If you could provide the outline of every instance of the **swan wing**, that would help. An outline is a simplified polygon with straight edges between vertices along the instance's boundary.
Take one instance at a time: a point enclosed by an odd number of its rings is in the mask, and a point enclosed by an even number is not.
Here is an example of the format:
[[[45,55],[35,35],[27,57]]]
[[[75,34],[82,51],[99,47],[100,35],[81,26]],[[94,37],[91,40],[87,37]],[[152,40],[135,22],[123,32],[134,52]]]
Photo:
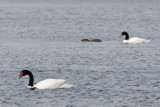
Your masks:
[[[64,84],[66,80],[60,79],[46,79],[42,81],[41,81],[34,85],[34,87],[38,88],[39,89],[50,89],[59,88]]]
[[[66,84],[66,83],[62,85],[58,88],[70,88],[74,85],[68,84]]]
[[[130,41],[136,43],[146,43],[150,41],[151,40],[141,39],[143,38],[133,37],[135,38],[131,38]]]
[[[128,40],[124,40],[123,43],[147,43],[151,41],[149,40],[148,40],[136,37],[134,37]]]

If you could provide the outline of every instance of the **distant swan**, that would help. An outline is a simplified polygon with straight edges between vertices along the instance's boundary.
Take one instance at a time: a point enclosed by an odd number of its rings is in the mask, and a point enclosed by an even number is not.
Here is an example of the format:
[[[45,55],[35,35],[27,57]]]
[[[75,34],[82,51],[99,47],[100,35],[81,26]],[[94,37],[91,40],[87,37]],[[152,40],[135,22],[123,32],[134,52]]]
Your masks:
[[[27,87],[32,90],[37,89],[35,88],[42,89],[48,89],[63,88],[69,88],[73,86],[69,84],[67,84],[64,82],[67,80],[59,79],[46,79],[42,81],[39,82],[33,86],[34,78],[31,72],[27,70],[22,70],[19,75],[19,80],[22,76],[29,75],[29,83]]]
[[[83,39],[80,41],[85,42],[103,42],[99,39],[93,39],[89,38],[87,39]]]
[[[129,39],[129,36],[127,32],[122,32],[120,36],[126,35],[124,36],[126,36],[124,41],[123,39],[123,43],[146,43],[150,42],[150,40],[142,39],[143,38],[134,37]]]

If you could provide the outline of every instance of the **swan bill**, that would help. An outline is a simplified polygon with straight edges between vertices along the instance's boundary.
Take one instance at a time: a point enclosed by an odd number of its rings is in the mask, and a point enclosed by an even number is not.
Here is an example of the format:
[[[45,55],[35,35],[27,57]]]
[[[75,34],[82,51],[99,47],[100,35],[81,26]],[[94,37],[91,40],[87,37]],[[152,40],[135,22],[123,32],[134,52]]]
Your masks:
[[[23,75],[21,72],[19,75],[19,80]]]
[[[19,80],[21,77],[23,76],[19,76]]]

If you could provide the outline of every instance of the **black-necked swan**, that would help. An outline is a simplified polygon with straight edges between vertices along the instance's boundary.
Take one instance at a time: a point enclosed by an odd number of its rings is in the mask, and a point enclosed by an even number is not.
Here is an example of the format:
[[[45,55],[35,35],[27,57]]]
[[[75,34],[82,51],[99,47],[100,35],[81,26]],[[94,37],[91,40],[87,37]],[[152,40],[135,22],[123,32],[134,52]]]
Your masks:
[[[89,38],[87,39],[83,39],[80,41],[85,42],[103,42],[99,39],[95,39]]]
[[[150,40],[142,39],[143,38],[134,37],[129,39],[129,34],[127,32],[123,32],[119,35],[121,36],[125,35],[126,36],[124,41],[123,39],[123,43],[146,43],[150,42]]]
[[[69,88],[73,86],[69,84],[67,84],[64,82],[67,80],[61,79],[46,79],[42,81],[39,82],[33,86],[34,78],[32,73],[28,70],[22,70],[19,75],[19,80],[22,76],[29,75],[29,83],[27,87],[28,88],[33,90],[37,88],[40,89],[48,89],[63,88]]]

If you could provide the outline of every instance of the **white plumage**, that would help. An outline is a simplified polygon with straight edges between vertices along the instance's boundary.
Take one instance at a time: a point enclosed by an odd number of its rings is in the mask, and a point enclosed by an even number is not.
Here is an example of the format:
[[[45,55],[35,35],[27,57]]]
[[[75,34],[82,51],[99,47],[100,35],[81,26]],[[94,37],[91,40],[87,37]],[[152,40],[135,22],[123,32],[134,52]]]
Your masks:
[[[34,85],[34,87],[35,87],[39,89],[49,89],[62,88],[68,88],[72,87],[72,85],[68,84],[65,83],[66,80],[60,79],[46,79],[42,81],[41,81]]]
[[[130,38],[129,40],[123,40],[123,43],[147,43],[151,41],[149,40],[148,40],[136,37],[132,37],[134,38]]]

